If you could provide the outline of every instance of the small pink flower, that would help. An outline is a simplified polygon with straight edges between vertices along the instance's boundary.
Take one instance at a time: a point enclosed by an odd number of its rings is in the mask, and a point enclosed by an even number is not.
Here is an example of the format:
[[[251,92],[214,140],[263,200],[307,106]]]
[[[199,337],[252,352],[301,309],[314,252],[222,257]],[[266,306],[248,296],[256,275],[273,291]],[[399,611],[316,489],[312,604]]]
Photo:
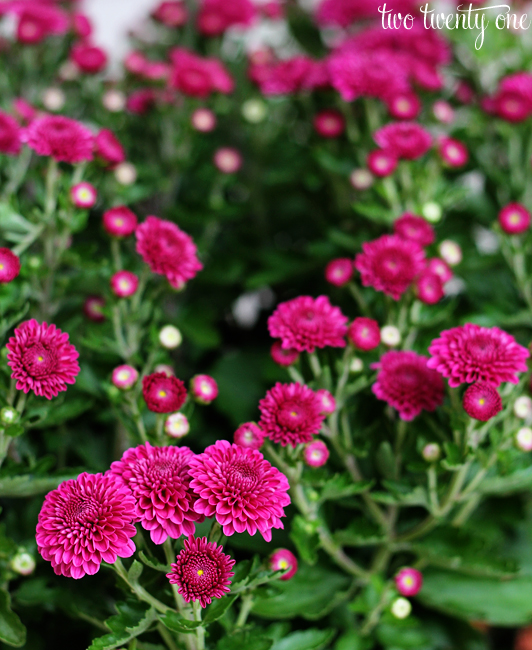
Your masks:
[[[19,19],[16,30],[16,35],[18,42],[26,44],[34,44],[42,42],[46,37],[57,34],[63,34],[69,29],[69,21],[68,16],[62,9],[42,3],[28,2],[23,3],[12,3],[18,14]],[[19,4],[18,8],[15,4]]]
[[[388,99],[387,102],[388,111],[393,118],[403,120],[411,120],[416,118],[421,111],[422,106],[420,101],[415,93],[407,92],[405,93],[395,94]]]
[[[145,56],[142,52],[138,51],[131,51],[126,57],[124,61],[124,68],[130,73],[134,75],[141,75],[143,74],[147,64],[147,60]]]
[[[153,19],[169,27],[176,28],[182,26],[187,22],[188,14],[185,4],[183,2],[175,0],[165,0],[158,5],[152,13]]]
[[[129,390],[137,382],[139,375],[138,371],[130,365],[125,364],[114,368],[112,375],[112,384],[121,390]]]
[[[441,277],[435,273],[424,270],[415,281],[415,288],[418,299],[425,304],[432,305],[440,301],[444,296],[443,283]]]
[[[28,102],[22,97],[18,97],[13,100],[13,109],[17,117],[24,123],[28,124],[35,118],[37,114],[37,110]]]
[[[240,446],[251,449],[260,449],[264,441],[265,435],[260,426],[253,422],[249,422],[241,425],[234,433],[234,443]]]
[[[168,416],[164,424],[164,429],[168,436],[177,439],[184,437],[189,433],[190,427],[188,419],[184,414],[178,412]]]
[[[101,322],[105,321],[105,316],[103,312],[103,308],[105,307],[105,300],[100,296],[88,296],[84,303],[83,310],[86,317],[90,320],[97,322]]]
[[[313,125],[316,132],[321,136],[325,138],[335,138],[341,135],[345,130],[345,119],[342,113],[335,109],[325,109],[316,114],[313,121]]]
[[[105,51],[101,48],[89,44],[85,42],[80,42],[74,45],[70,53],[71,59],[81,71],[90,74],[96,74],[104,70],[107,65],[108,60]]]
[[[217,150],[214,155],[213,160],[214,164],[219,171],[225,174],[232,174],[237,172],[242,167],[242,157],[239,151],[233,148],[224,147]]]
[[[126,103],[126,107],[129,112],[138,115],[144,115],[154,107],[156,102],[156,95],[153,89],[149,88],[144,89],[140,89],[133,92],[127,97]]]
[[[190,382],[190,390],[191,394],[198,403],[208,405],[218,396],[218,387],[216,381],[210,376],[204,374],[202,375],[197,375],[192,378]]]
[[[221,598],[230,591],[229,585],[234,574],[231,570],[235,563],[229,555],[223,554],[223,546],[217,546],[215,542],[208,542],[207,537],[199,538],[190,537],[184,541],[184,549],[180,551],[175,563],[171,564],[171,572],[166,575],[171,584],[178,584],[178,592],[183,598],[185,602],[198,601],[203,608],[210,604],[213,598]]]
[[[134,233],[137,227],[137,217],[130,209],[125,206],[119,206],[108,210],[103,215],[103,227],[109,235],[117,237],[125,237]]]
[[[326,464],[329,456],[329,451],[325,443],[320,440],[316,440],[307,444],[304,449],[303,456],[307,465],[314,468],[320,467]]]
[[[469,416],[480,421],[485,422],[493,417],[502,410],[503,407],[501,398],[496,387],[491,384],[484,382],[478,382],[469,386],[465,392],[463,398],[463,408]]]
[[[249,0],[231,0],[230,4],[224,0],[202,0],[198,17],[197,27],[199,32],[206,36],[218,36],[224,33],[229,27],[237,25],[246,27],[251,25],[254,21],[257,14],[257,10],[253,3]]]
[[[511,203],[506,206],[499,212],[498,219],[500,226],[505,233],[513,235],[525,232],[530,228],[531,220],[531,214],[522,204],[516,203]]]
[[[72,24],[76,35],[82,39],[87,39],[91,35],[93,30],[92,25],[89,18],[84,14],[77,12],[72,15]]]
[[[454,120],[455,115],[454,110],[451,105],[447,102],[442,100],[437,100],[433,106],[433,113],[436,119],[440,122],[444,124],[451,124]]]
[[[191,114],[191,123],[193,128],[197,131],[205,133],[213,131],[217,124],[216,116],[210,109],[204,108],[198,108]]]
[[[9,248],[0,248],[0,284],[4,283],[8,283],[15,279],[19,274],[21,266],[19,257],[13,253]]]
[[[163,373],[153,373],[142,378],[142,390],[144,399],[149,410],[158,413],[172,413],[179,410],[185,402],[187,397],[187,392],[184,383],[178,378],[174,376],[169,377]]]
[[[360,168],[352,171],[349,178],[350,183],[355,190],[362,191],[369,189],[373,185],[374,181],[373,175],[371,173],[368,169]]]
[[[366,317],[356,317],[349,327],[347,336],[349,341],[357,348],[364,351],[369,351],[374,349],[380,345],[381,339],[380,327],[377,321]]]
[[[394,233],[403,239],[413,241],[424,247],[434,243],[435,239],[435,232],[431,225],[422,217],[406,212],[394,222]]]
[[[97,135],[95,139],[95,153],[97,157],[103,161],[108,163],[113,167],[125,161],[126,157],[125,152],[121,144],[112,131],[108,129],[102,129]]]
[[[444,162],[449,166],[454,168],[461,167],[467,164],[469,158],[469,154],[466,146],[461,142],[455,139],[444,137],[439,140],[438,147],[439,154]]]
[[[111,288],[114,294],[119,297],[124,298],[132,296],[137,290],[139,282],[138,277],[130,271],[124,270],[116,273],[111,277],[110,284]]]
[[[416,569],[408,567],[405,567],[398,572],[395,577],[395,583],[398,591],[402,596],[409,597],[416,596],[422,588],[423,580],[421,572]]]
[[[399,159],[414,160],[424,155],[430,148],[432,144],[432,136],[422,126],[415,122],[401,122],[399,123],[391,123],[379,129],[374,135],[375,141],[379,147],[390,152]]]
[[[448,282],[453,276],[453,272],[445,261],[439,258],[431,258],[426,261],[426,270],[439,276],[443,283]]]
[[[353,261],[348,258],[338,258],[340,259],[335,259],[328,263],[325,270],[325,277],[328,282],[333,285],[339,287],[343,286],[349,282],[352,278],[354,273]]]
[[[325,389],[320,389],[315,392],[320,408],[321,414],[325,415],[329,415],[333,413],[336,409],[336,403],[335,399],[331,393]]]
[[[20,152],[21,146],[21,129],[16,119],[7,113],[0,111],[0,153],[11,155],[16,155]]]
[[[367,157],[367,165],[370,172],[376,176],[382,178],[392,175],[395,171],[398,165],[398,158],[389,151],[378,149],[369,153]]]
[[[300,354],[298,350],[291,348],[283,348],[281,341],[276,341],[272,346],[270,351],[273,361],[279,365],[283,367],[288,367],[295,363],[299,358]]]
[[[184,48],[174,48],[170,53],[170,58],[173,66],[169,82],[170,87],[190,97],[206,98],[214,92],[231,93],[234,88],[234,80],[220,60],[213,58],[202,58],[195,53]]]
[[[89,209],[93,207],[97,200],[97,190],[93,185],[87,182],[80,182],[71,188],[70,192],[71,200],[76,207],[82,209]]]
[[[274,571],[286,571],[279,579],[285,581],[290,579],[297,573],[298,567],[297,559],[292,552],[287,549],[280,548],[275,550],[270,557],[269,562],[269,568]]]

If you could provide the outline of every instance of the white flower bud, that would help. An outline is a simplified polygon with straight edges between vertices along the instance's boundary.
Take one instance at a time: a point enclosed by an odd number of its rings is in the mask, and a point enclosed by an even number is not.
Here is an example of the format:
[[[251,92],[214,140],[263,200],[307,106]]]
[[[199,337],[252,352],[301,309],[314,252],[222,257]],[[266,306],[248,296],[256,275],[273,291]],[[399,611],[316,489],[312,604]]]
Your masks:
[[[395,599],[391,607],[391,612],[394,617],[398,619],[403,619],[407,618],[410,614],[412,609],[411,603],[406,598],[400,597]]]
[[[162,346],[168,349],[174,349],[180,346],[182,342],[182,335],[179,329],[172,325],[166,325],[160,330],[159,335],[159,341]]]
[[[263,121],[267,115],[267,105],[262,99],[249,99],[243,103],[241,111],[245,120],[253,124],[257,124]]]
[[[515,416],[522,419],[526,419],[532,416],[532,399],[527,396],[520,396],[514,403],[513,409]]]
[[[59,88],[51,87],[44,90],[41,98],[43,106],[49,111],[55,112],[59,111],[64,107],[66,99],[64,92]]]
[[[118,164],[114,171],[114,174],[117,181],[119,183],[126,186],[131,185],[136,181],[137,177],[137,173],[136,169],[134,165],[128,162],[125,162]]]
[[[9,425],[14,423],[18,421],[19,417],[19,413],[13,407],[5,406],[0,411],[0,422],[5,425]]]
[[[116,89],[108,89],[102,97],[102,103],[104,107],[110,112],[114,113],[123,111],[126,105],[126,97],[124,93]]]
[[[353,358],[351,361],[349,369],[351,373],[355,374],[360,372],[363,370],[364,366],[362,359],[358,358]]]
[[[516,446],[522,451],[527,452],[532,451],[532,428],[528,427],[523,427],[516,432],[515,440]]]
[[[438,203],[434,202],[428,202],[422,206],[421,212],[424,218],[428,221],[432,223],[436,223],[440,221],[442,217],[442,208]]]
[[[455,266],[459,264],[462,260],[462,251],[459,245],[455,242],[451,240],[445,240],[440,243],[439,247],[439,251],[440,255],[449,266]]]
[[[390,325],[388,325],[381,328],[381,342],[390,347],[394,347],[398,345],[401,341],[401,335],[397,327]]]
[[[34,557],[26,551],[20,550],[11,560],[10,565],[12,570],[17,573],[21,575],[27,576],[33,573],[35,569],[36,563]]]
[[[183,437],[188,434],[190,429],[189,422],[185,415],[179,412],[168,416],[165,422],[164,428],[167,435],[173,438],[179,438]]]
[[[424,447],[422,451],[422,455],[425,461],[430,462],[436,462],[440,458],[441,452],[440,446],[436,443],[429,443]]]

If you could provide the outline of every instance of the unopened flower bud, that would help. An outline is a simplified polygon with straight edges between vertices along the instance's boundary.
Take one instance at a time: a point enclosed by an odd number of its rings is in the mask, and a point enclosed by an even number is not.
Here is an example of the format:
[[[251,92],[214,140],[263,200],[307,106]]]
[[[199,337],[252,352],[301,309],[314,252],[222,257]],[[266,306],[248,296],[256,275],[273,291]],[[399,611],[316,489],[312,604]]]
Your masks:
[[[242,157],[239,151],[233,148],[227,147],[222,147],[215,152],[213,159],[214,164],[221,173],[230,174],[236,173],[242,167]]]
[[[34,557],[26,551],[20,550],[11,560],[10,565],[12,570],[16,573],[22,575],[27,576],[33,573],[35,569],[36,565]]]
[[[167,349],[174,349],[180,346],[182,342],[182,335],[179,329],[172,325],[166,325],[160,330],[159,335],[159,341],[162,346]]]
[[[303,452],[304,459],[307,465],[314,468],[323,466],[327,462],[329,455],[329,451],[325,443],[320,440],[314,440],[306,445]]]
[[[124,110],[126,105],[126,97],[124,93],[116,89],[111,89],[106,91],[102,97],[102,103],[104,107],[110,112],[120,112]]]
[[[189,422],[185,415],[179,412],[170,415],[165,419],[164,429],[168,436],[175,438],[180,438],[185,436],[189,433],[190,427]]]
[[[401,341],[401,336],[400,332],[396,326],[388,325],[381,328],[381,339],[382,343],[390,347],[394,347],[398,345]]]
[[[439,252],[441,257],[450,267],[455,266],[459,264],[462,260],[462,251],[459,245],[455,242],[451,240],[445,240],[440,243],[439,248]]]
[[[79,78],[80,74],[79,68],[70,60],[66,60],[60,67],[58,73],[60,79],[64,81],[74,81]]]
[[[398,619],[404,619],[410,615],[412,608],[411,604],[406,598],[400,597],[393,601],[391,608],[391,612],[394,617]]]
[[[241,425],[234,433],[234,443],[242,447],[253,449],[260,449],[264,441],[265,435],[261,427],[253,422],[248,422]]]
[[[17,410],[11,407],[7,406],[0,409],[0,422],[5,425],[9,425],[13,424],[17,422],[19,418],[19,414]]]
[[[370,188],[373,184],[374,178],[370,171],[368,169],[360,168],[352,171],[349,179],[352,187],[359,191],[363,191]]]
[[[139,373],[134,367],[125,364],[114,368],[112,375],[112,381],[113,385],[121,390],[130,390],[138,379]]]
[[[154,372],[159,373],[163,373],[168,377],[175,376],[175,373],[173,369],[170,365],[166,364],[159,364],[154,368]]]
[[[353,358],[351,361],[349,368],[350,372],[354,374],[361,372],[363,370],[364,366],[362,359],[358,358]]]
[[[442,208],[438,203],[434,202],[428,202],[422,206],[422,214],[426,220],[432,223],[436,223],[440,221],[442,217]]]
[[[93,185],[87,182],[81,182],[71,187],[70,194],[72,202],[75,206],[81,209],[89,209],[93,207],[97,200],[97,190]]]
[[[197,375],[192,378],[190,384],[190,390],[193,397],[198,403],[206,405],[211,403],[218,395],[218,387],[216,382],[212,377],[202,374],[204,375]]]
[[[330,415],[335,411],[336,407],[336,403],[335,399],[331,393],[325,389],[320,389],[316,391],[316,396],[320,405],[320,410],[321,414]]]
[[[55,87],[50,87],[52,88],[45,89],[41,97],[43,106],[49,111],[56,112],[61,110],[64,106],[66,100],[64,92],[60,89]]]
[[[191,118],[191,123],[193,128],[197,131],[205,133],[210,132],[216,127],[216,117],[214,113],[209,109],[205,108],[198,108],[192,113]]]
[[[532,399],[527,396],[520,396],[514,403],[513,409],[515,416],[522,419],[526,419],[532,416]]]
[[[262,99],[249,99],[243,103],[241,111],[245,120],[253,124],[257,124],[263,121],[267,115],[267,105]]]
[[[406,567],[399,571],[395,577],[395,582],[397,589],[401,595],[411,597],[417,595],[422,588],[423,580],[421,572],[414,568]]]
[[[136,169],[134,165],[128,162],[125,162],[118,164],[114,170],[114,174],[116,179],[119,184],[126,186],[132,185],[136,181],[137,177],[137,173]]]
[[[42,258],[37,255],[33,255],[29,257],[27,262],[28,266],[31,270],[38,270],[42,265]]]
[[[286,571],[279,579],[285,581],[291,579],[296,573],[298,569],[298,564],[297,559],[292,552],[287,549],[277,549],[270,557],[269,563],[270,569],[277,571],[281,570]]]
[[[422,451],[422,455],[425,461],[430,462],[435,462],[439,459],[441,454],[441,450],[440,446],[436,443],[430,443],[424,446]]]
[[[528,427],[523,427],[518,430],[515,437],[515,442],[517,447],[521,450],[527,452],[532,451],[532,428]]]

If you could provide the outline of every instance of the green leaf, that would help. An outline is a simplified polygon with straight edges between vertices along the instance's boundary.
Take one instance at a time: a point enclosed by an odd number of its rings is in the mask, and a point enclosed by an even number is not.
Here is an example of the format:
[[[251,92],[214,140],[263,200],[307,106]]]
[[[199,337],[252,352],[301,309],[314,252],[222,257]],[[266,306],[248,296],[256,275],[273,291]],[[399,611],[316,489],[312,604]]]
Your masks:
[[[61,483],[66,480],[77,478],[76,474],[57,477],[35,477],[31,475],[24,475],[11,477],[7,477],[0,479],[0,497],[5,498],[27,497],[48,492],[56,488]]]
[[[405,505],[412,505],[427,506],[427,497],[426,490],[420,486],[412,486],[408,484],[389,480],[383,480],[382,483],[385,488],[393,495],[395,502]]]
[[[454,572],[429,569],[424,572],[424,584],[418,598],[426,605],[462,619],[484,621],[492,625],[515,627],[531,623],[532,615],[532,577],[520,577],[513,580],[503,580],[492,578],[482,578],[458,574]]]
[[[238,596],[236,595],[227,595],[219,599],[214,600],[211,605],[207,608],[207,612],[203,618],[204,625],[209,625],[222,617],[231,606]]]
[[[334,538],[337,543],[342,546],[350,546],[354,547],[363,546],[368,546],[381,544],[385,539],[379,527],[371,521],[366,518],[360,517],[350,523],[346,529],[334,532]]]
[[[455,471],[461,468],[464,464],[461,452],[458,446],[454,443],[444,442],[444,449],[446,454],[446,458],[441,463],[444,468],[450,471]]]
[[[139,559],[147,566],[155,570],[165,573],[169,573],[169,567],[166,565],[159,562],[155,560],[150,559],[145,555],[144,551],[140,551],[138,554]]]
[[[11,603],[10,596],[7,590],[2,589],[0,592],[0,640],[10,646],[19,647],[25,644],[26,638],[26,629],[20,620],[17,614],[11,610]]]
[[[170,630],[179,633],[191,633],[195,631],[195,629],[201,626],[203,622],[185,619],[182,615],[170,610],[164,614],[159,614],[157,615],[161,623]]]
[[[7,426],[4,431],[7,436],[12,437],[17,437],[23,434],[25,430],[23,425],[19,424],[12,424],[14,425]]]
[[[350,580],[347,576],[324,568],[318,565],[312,567],[302,564],[295,576],[288,581],[279,581],[276,585],[276,593],[272,594],[271,589],[263,588],[257,590],[252,610],[254,614],[269,619],[289,619],[297,616],[301,616],[309,620],[315,620],[321,617],[325,611],[329,611],[333,608],[341,597],[340,592],[348,587]]]
[[[69,399],[61,404],[55,405],[51,408],[47,405],[29,410],[27,414],[27,419],[38,418],[36,422],[31,422],[31,427],[40,429],[58,426],[69,420],[76,418],[93,407],[93,400],[85,398],[78,398],[74,397]]]
[[[512,473],[506,476],[496,476],[485,478],[477,489],[480,493],[503,495],[521,491],[528,490],[532,487],[532,465],[526,468]]]
[[[414,619],[408,619],[404,621],[384,622],[379,625],[376,630],[376,635],[380,642],[387,648],[395,648],[402,650],[427,650],[431,647],[431,640],[423,629],[418,621]]]
[[[223,637],[216,646],[217,650],[270,650],[273,644],[273,640],[265,637],[262,631],[257,629],[248,629],[238,630],[231,634]]]
[[[313,523],[307,522],[301,515],[296,515],[292,523],[290,537],[294,543],[302,560],[308,564],[313,565],[317,562],[318,556],[317,551],[320,545],[320,542],[316,531],[317,523]]]
[[[354,482],[347,472],[342,474],[337,474],[327,481],[323,487],[320,498],[320,502],[323,502],[327,500],[335,500],[365,492],[369,490],[373,485],[373,481],[362,481]]]
[[[275,643],[271,650],[321,650],[327,646],[332,640],[336,633],[334,630],[320,630],[311,628],[307,630],[290,634],[281,640]]]
[[[134,560],[128,572],[128,578],[130,582],[137,582],[141,575],[143,571],[143,565],[136,560]]]
[[[367,637],[361,637],[356,630],[351,630],[338,639],[334,647],[334,650],[369,650],[374,647],[374,643],[372,639]]]
[[[106,626],[111,630],[111,633],[93,640],[91,645],[87,650],[112,650],[126,644],[127,643],[149,629],[157,618],[155,610],[147,607],[144,603],[133,602],[123,603],[116,603],[118,614],[105,621]]]

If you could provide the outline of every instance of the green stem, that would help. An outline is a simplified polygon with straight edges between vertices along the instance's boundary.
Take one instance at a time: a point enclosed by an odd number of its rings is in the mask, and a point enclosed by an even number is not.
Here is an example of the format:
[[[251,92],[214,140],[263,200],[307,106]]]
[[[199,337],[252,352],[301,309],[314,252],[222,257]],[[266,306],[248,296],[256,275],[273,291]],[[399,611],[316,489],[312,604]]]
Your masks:
[[[173,610],[147,592],[142,586],[137,583],[132,583],[129,581],[127,572],[119,557],[116,561],[113,565],[109,565],[130,588],[132,592],[136,595],[138,599],[149,604],[162,614]]]
[[[172,637],[169,631],[165,627],[162,623],[157,623],[157,630],[159,634],[163,640],[170,650],[179,650],[179,648]]]
[[[253,593],[249,592],[243,595],[241,601],[241,606],[239,614],[235,625],[236,629],[244,626],[251,611],[253,604]]]
[[[320,362],[317,354],[314,352],[309,354],[309,360],[312,371],[314,375],[315,379],[317,379],[321,376],[322,370]]]
[[[196,628],[197,650],[205,650],[205,629],[202,625]],[[193,602],[193,608],[194,620],[201,623],[202,617],[202,609],[198,599]]]
[[[347,286],[350,292],[358,306],[361,312],[366,316],[370,315],[370,311],[366,301],[362,293],[357,284],[353,282],[349,282]]]

